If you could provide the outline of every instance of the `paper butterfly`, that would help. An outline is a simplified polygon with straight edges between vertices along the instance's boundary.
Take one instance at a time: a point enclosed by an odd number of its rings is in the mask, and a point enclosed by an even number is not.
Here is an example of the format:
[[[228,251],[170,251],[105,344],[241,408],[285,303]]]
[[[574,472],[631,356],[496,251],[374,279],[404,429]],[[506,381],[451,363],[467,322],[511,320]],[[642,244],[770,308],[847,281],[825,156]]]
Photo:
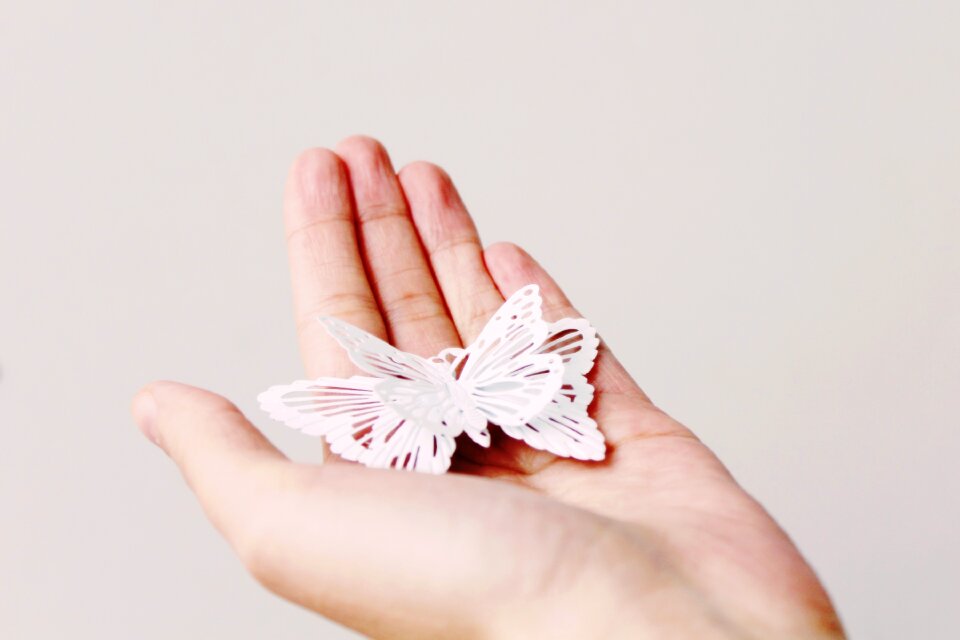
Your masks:
[[[359,368],[371,375],[342,378],[325,377],[272,387],[258,396],[261,407],[273,418],[307,434],[324,437],[336,455],[368,466],[442,473],[449,468],[457,436],[464,432],[479,445],[490,447],[489,423],[498,426],[505,434],[553,454],[585,460],[602,460],[605,453],[604,437],[586,411],[593,398],[593,387],[585,380],[597,354],[598,338],[587,320],[567,318],[549,324],[543,320],[538,286],[528,285],[511,296],[486,325],[475,342],[465,348],[449,348],[430,359],[401,351],[365,331],[330,316],[319,319]]]

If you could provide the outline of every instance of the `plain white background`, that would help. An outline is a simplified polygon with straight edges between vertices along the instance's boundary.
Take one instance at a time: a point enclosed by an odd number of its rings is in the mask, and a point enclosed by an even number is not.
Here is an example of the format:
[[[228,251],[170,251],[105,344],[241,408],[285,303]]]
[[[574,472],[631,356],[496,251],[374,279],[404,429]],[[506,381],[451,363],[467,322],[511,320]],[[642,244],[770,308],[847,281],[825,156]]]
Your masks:
[[[957,456],[960,451],[960,6],[955,2],[656,2],[622,3],[84,2],[16,3],[0,3],[0,505],[0,635],[7,638],[347,638],[353,635],[271,596],[251,580],[205,520],[171,463],[136,432],[127,410],[132,393],[151,378],[171,378],[207,386],[234,399],[290,456],[317,458],[317,444],[268,421],[254,406],[259,390],[302,374],[294,342],[279,207],[284,173],[296,152],[363,131],[383,139],[398,166],[418,158],[436,161],[453,174],[487,241],[513,239],[541,259],[596,324],[655,401],[693,428],[789,531],[829,589],[852,636],[864,638],[955,638],[960,569]]]

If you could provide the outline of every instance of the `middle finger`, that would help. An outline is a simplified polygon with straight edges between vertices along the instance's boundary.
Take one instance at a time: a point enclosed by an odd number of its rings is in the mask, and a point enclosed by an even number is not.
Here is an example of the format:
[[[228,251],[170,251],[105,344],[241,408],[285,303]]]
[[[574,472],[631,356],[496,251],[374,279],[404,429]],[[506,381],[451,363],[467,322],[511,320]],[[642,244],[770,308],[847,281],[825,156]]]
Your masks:
[[[434,355],[444,348],[459,345],[458,335],[446,309],[424,254],[400,185],[386,151],[378,141],[362,136],[348,138],[337,145],[336,150],[347,166],[357,212],[360,241],[369,276],[392,341],[398,348],[424,356]]]

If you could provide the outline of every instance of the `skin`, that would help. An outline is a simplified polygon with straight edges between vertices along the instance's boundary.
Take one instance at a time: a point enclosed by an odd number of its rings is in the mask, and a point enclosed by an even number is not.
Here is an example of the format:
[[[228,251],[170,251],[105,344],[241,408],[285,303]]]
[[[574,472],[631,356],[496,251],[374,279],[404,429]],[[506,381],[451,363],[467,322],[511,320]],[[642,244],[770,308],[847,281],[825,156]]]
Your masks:
[[[333,456],[321,466],[289,462],[226,398],[175,382],[152,382],[134,397],[133,414],[142,431],[174,460],[211,519],[255,578],[278,595],[370,636],[388,638],[589,638],[844,638],[838,617],[822,585],[785,533],[690,430],[657,409],[604,344],[589,377],[597,392],[590,410],[608,439],[607,458],[599,463],[559,458],[498,434],[488,450],[460,437],[452,473],[442,476],[363,468]],[[396,173],[383,146],[367,137],[350,137],[334,148],[306,150],[294,163],[286,186],[284,216],[300,346],[308,377],[351,375],[357,370],[314,318],[334,314],[413,353],[430,356],[447,347],[469,343],[508,294],[531,282],[541,286],[546,320],[580,316],[555,282],[524,250],[506,242],[483,248],[473,222],[446,173],[435,165],[417,161]]]

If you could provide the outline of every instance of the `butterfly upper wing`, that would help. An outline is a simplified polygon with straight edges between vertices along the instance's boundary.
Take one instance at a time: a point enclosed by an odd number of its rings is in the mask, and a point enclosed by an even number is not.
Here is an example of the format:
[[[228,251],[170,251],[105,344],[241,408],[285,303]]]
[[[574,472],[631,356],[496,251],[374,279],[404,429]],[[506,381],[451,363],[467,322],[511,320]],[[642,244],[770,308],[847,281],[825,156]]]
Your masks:
[[[271,417],[307,434],[325,437],[333,452],[346,459],[359,462],[371,467],[407,469],[441,474],[448,469],[455,446],[454,436],[441,428],[430,428],[428,422],[417,424],[406,418],[398,410],[400,403],[390,401],[397,397],[419,397],[432,391],[423,381],[401,380],[387,380],[363,376],[347,378],[324,378],[297,381],[291,384],[272,387],[258,397],[261,406]]]
[[[440,384],[444,382],[439,369],[429,361],[414,354],[404,352],[373,335],[339,319],[327,316],[318,319],[328,331],[347,352],[352,361],[359,367],[371,375],[382,378],[395,378],[417,380]]]
[[[548,327],[542,318],[541,306],[542,302],[536,284],[521,289],[509,298],[486,325],[477,339],[459,354],[452,366],[459,384],[470,396],[478,411],[489,421],[500,426],[522,425],[539,414],[559,391],[563,375],[562,358],[556,354],[538,353],[548,334]]]
[[[512,437],[522,440],[535,448],[546,450],[556,455],[586,460],[602,460],[605,454],[605,440],[595,421],[589,417],[587,409],[593,398],[594,388],[587,382],[586,374],[592,369],[599,344],[595,329],[584,319],[566,318],[549,325],[546,340],[534,351],[539,354],[550,354],[560,357],[563,363],[562,385],[552,399],[538,415],[522,424],[502,426],[503,431]]]

